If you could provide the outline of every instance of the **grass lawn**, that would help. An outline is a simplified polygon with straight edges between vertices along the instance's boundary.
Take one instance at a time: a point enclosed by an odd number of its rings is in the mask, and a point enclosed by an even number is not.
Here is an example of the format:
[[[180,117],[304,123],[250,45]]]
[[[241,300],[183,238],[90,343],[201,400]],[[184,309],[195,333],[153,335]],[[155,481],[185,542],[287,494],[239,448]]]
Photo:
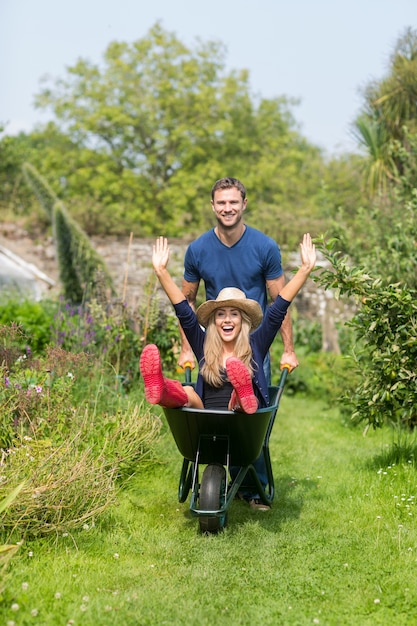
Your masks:
[[[119,505],[94,526],[66,536],[23,544],[9,566],[10,575],[0,612],[0,624],[56,626],[69,624],[94,626],[175,625],[209,626],[228,624],[235,626],[258,625],[408,625],[417,624],[417,558],[415,445],[411,435],[402,442],[403,448],[392,448],[393,434],[387,429],[362,435],[361,430],[344,427],[335,408],[328,409],[323,402],[283,396],[270,442],[277,496],[270,512],[254,512],[243,502],[235,501],[230,508],[228,528],[219,536],[200,536],[197,520],[189,515],[188,503],[178,504],[177,491],[181,460],[169,431],[158,445],[161,462],[137,476],[119,499]]]

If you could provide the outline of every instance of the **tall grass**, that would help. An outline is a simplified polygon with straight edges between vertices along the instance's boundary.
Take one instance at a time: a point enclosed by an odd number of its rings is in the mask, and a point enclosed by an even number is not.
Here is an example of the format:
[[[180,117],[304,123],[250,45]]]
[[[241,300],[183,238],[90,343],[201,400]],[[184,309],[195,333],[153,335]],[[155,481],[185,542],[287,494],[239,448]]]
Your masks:
[[[6,575],[6,569],[9,562],[12,557],[19,548],[19,544],[5,544],[0,546],[0,602],[2,599],[2,595],[5,587]],[[24,487],[24,483],[22,483],[14,488],[0,503],[0,513],[2,513],[8,509]]]
[[[21,337],[19,328],[1,326],[0,333],[3,342],[0,366],[0,500],[24,483],[17,497],[6,507],[0,508],[0,527],[8,538],[25,538],[69,531],[92,523],[114,502],[117,491],[152,455],[152,447],[160,428],[160,423],[143,403],[142,396],[133,393],[129,396],[116,384],[113,366],[96,355],[82,352],[70,353],[57,346],[49,346],[44,356],[19,349]]]

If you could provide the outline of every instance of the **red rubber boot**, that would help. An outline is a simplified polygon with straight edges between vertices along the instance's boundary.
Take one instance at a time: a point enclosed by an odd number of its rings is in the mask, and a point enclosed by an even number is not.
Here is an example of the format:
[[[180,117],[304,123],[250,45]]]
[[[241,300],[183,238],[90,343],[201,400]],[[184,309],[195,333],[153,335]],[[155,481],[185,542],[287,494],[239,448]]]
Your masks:
[[[144,380],[146,400],[152,404],[157,404],[169,408],[174,408],[183,406],[188,402],[188,398],[180,382],[164,378],[163,375],[160,354],[157,346],[153,344],[149,344],[143,349],[140,359],[140,371]]]
[[[226,368],[227,374],[237,396],[243,412],[250,414],[255,413],[258,408],[258,401],[254,393],[251,376],[249,371],[242,361],[235,357],[231,357],[226,360]]]
[[[145,390],[145,396],[147,401],[152,404],[159,404],[163,393],[164,383],[160,354],[157,346],[153,344],[149,344],[144,348],[140,357],[140,371],[144,380]]]

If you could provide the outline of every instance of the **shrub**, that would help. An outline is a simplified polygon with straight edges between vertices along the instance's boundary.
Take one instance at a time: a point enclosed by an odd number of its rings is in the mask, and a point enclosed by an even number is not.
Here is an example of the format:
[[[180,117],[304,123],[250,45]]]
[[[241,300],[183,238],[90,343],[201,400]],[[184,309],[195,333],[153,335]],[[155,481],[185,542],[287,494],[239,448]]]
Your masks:
[[[0,513],[0,525],[10,533],[14,528],[27,535],[38,535],[70,529],[90,522],[113,502],[117,489],[136,472],[147,459],[152,459],[153,445],[162,424],[141,402],[131,402],[129,398],[113,385],[114,369],[103,369],[99,361],[84,353],[69,353],[58,347],[50,347],[43,358],[20,354],[12,347],[19,329],[12,327],[9,338],[6,328],[2,327],[5,360],[2,367],[0,387],[0,500],[24,480],[25,484],[15,502]],[[103,405],[99,408],[98,398],[102,399]]]
[[[15,344],[21,348],[37,354],[42,354],[51,340],[50,329],[56,310],[56,304],[47,300],[39,302],[14,300],[8,300],[0,305],[0,325],[11,327],[11,324],[19,325],[20,329],[19,341]],[[18,340],[17,335],[14,340]]]
[[[355,336],[355,344],[350,357],[355,370],[357,385],[344,396],[345,404],[351,408],[353,422],[365,421],[367,427],[371,425],[375,428],[387,423],[412,427],[417,426],[417,374],[415,366],[417,359],[417,309],[415,288],[402,282],[391,283],[381,277],[373,276],[363,266],[352,266],[347,258],[334,250],[337,241],[331,240],[322,245],[322,252],[332,265],[332,270],[323,270],[319,278],[322,285],[335,290],[336,297],[342,294],[355,298],[358,304],[358,311],[348,324],[353,329]]]

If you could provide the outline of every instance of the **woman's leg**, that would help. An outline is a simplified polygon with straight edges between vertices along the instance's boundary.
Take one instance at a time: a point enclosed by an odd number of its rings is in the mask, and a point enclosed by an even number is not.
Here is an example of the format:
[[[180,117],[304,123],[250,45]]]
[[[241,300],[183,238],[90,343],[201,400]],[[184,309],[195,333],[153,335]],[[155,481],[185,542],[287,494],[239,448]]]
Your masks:
[[[184,386],[183,385],[183,389],[187,395],[188,401],[186,405],[184,405],[191,408],[204,409],[203,403],[199,395],[197,394],[192,386],[186,386],[188,385]]]

